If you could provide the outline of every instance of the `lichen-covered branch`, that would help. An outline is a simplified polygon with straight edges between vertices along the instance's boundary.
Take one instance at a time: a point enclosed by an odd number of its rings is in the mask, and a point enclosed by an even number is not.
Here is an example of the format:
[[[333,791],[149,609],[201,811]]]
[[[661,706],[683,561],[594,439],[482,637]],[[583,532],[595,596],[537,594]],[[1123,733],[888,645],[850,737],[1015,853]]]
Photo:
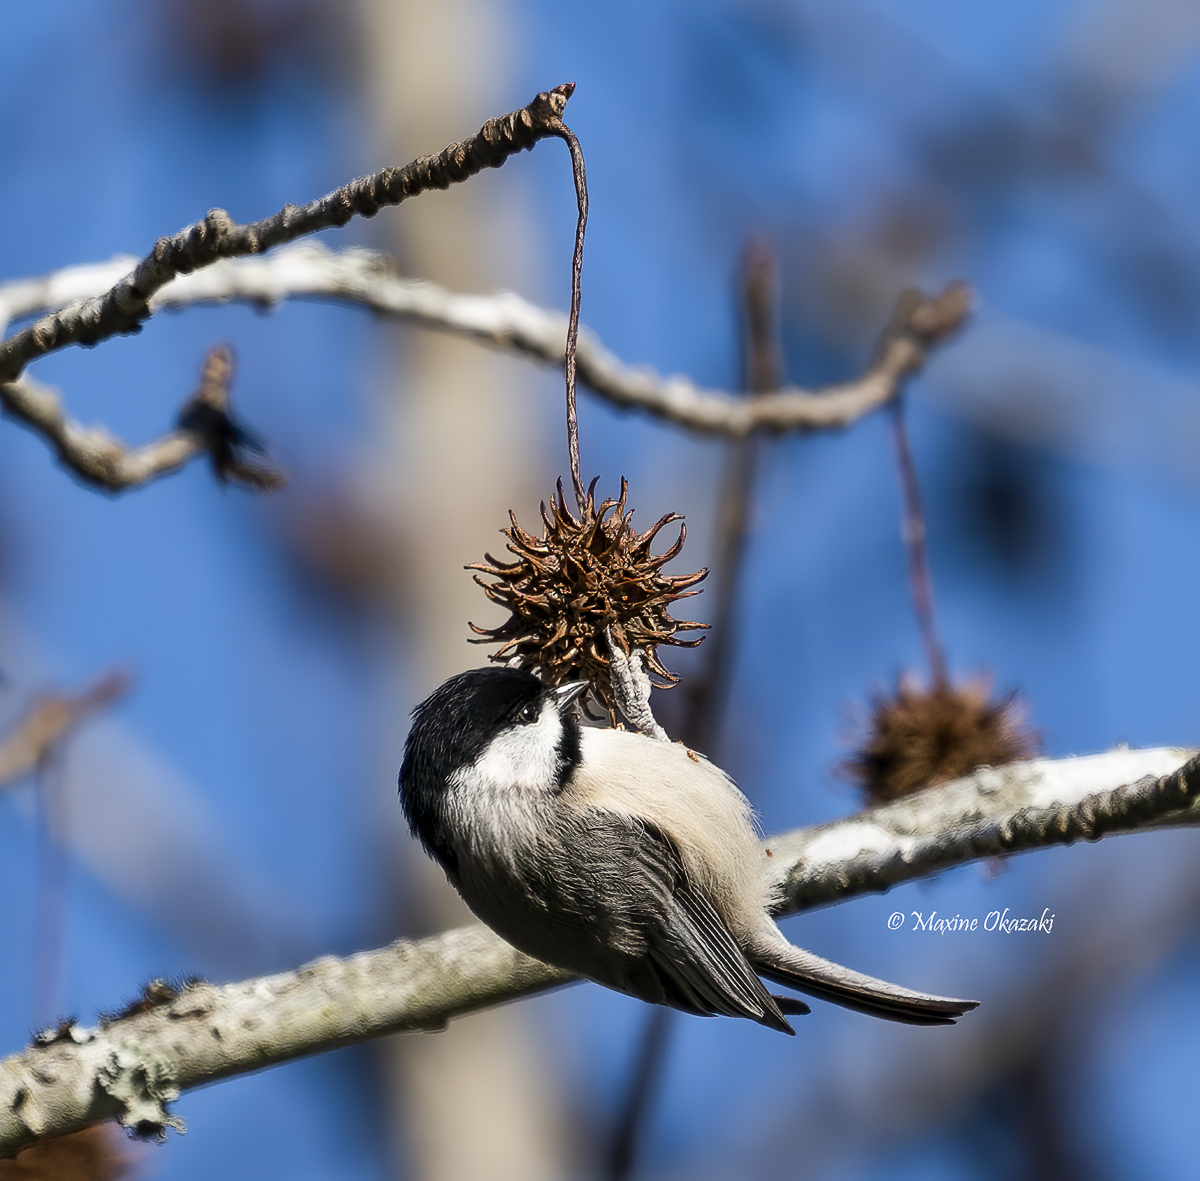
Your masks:
[[[893,885],[972,861],[1154,827],[1180,826],[1200,823],[1200,758],[1194,751],[1172,748],[1138,750],[1120,748],[1100,754],[1059,760],[1039,759],[997,768],[981,768],[969,776],[874,807],[848,818],[767,839],[769,875],[782,890],[787,911],[798,911],[867,893],[887,891]]]
[[[891,401],[937,346],[961,327],[969,310],[968,291],[955,283],[933,298],[906,291],[865,372],[850,381],[813,390],[790,386],[750,397],[700,387],[683,375],[664,377],[645,366],[630,366],[613,355],[590,333],[582,331],[577,349],[578,380],[605,400],[623,409],[637,410],[691,430],[741,439],[753,433],[843,428]],[[202,271],[176,278],[150,299],[149,312],[237,300],[269,307],[291,298],[331,300],[356,304],[382,315],[457,334],[555,366],[563,365],[568,318],[534,305],[511,292],[490,296],[456,294],[428,281],[399,278],[389,257],[359,249],[334,252],[308,242],[281,250],[268,257],[219,262]],[[120,257],[110,264],[73,268],[42,278],[0,286],[0,323],[29,315],[68,295],[77,299],[84,290],[104,291],[126,273],[134,260]]]
[[[522,955],[479,926],[341,959],[326,958],[295,972],[223,986],[199,983],[180,992],[151,990],[148,1001],[89,1030],[68,1023],[39,1037],[33,1046],[0,1062],[0,1159],[35,1141],[111,1117],[148,1136],[178,1124],[167,1108],[184,1090],[316,1052],[396,1031],[437,1029],[455,1016],[567,983],[570,976]],[[785,910],[795,911],[895,885],[974,859],[1200,819],[1200,757],[1181,749],[1117,750],[1098,755],[988,769],[833,823],[767,838],[767,872],[786,892]]]
[[[38,1139],[60,1135],[101,1119],[116,1118],[140,1135],[153,1136],[183,1123],[168,1113],[168,1105],[187,1089],[288,1061],[296,1057],[397,1031],[439,1029],[452,1017],[566,982],[570,977],[518,953],[485,928],[471,927],[342,959],[326,958],[293,972],[221,986],[197,983],[176,994],[157,986],[158,1003],[134,1004],[132,1012],[89,1030],[67,1023],[38,1037],[31,1048],[0,1063],[0,1158],[10,1157]]]
[[[32,360],[72,344],[90,345],[113,336],[135,332],[151,313],[150,301],[157,292],[178,275],[191,273],[223,259],[260,254],[271,248],[321,230],[344,225],[354,216],[371,217],[381,209],[430,189],[444,189],[469,178],[485,168],[500,166],[512,155],[548,136],[563,135],[561,116],[574,87],[568,84],[540,94],[526,107],[486,122],[479,132],[433,156],[423,156],[402,167],[392,167],[354,181],[302,207],[289,204],[273,216],[248,224],[236,224],[226,211],[214,208],[205,218],[168,237],[160,238],[149,255],[104,293],[54,311],[0,344],[0,381],[14,381]]]

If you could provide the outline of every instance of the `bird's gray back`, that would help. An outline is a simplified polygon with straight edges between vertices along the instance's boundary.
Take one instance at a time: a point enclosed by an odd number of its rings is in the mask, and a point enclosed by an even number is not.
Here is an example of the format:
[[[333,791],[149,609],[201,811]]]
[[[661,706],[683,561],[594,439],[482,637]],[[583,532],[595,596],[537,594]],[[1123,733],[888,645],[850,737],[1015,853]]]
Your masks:
[[[593,809],[647,822],[664,835],[677,851],[691,885],[713,905],[739,940],[752,939],[762,928],[766,908],[772,900],[762,872],[762,859],[753,810],[743,794],[722,770],[681,744],[665,742],[618,730],[583,728],[581,736],[583,759],[562,792],[562,807],[579,811]]]

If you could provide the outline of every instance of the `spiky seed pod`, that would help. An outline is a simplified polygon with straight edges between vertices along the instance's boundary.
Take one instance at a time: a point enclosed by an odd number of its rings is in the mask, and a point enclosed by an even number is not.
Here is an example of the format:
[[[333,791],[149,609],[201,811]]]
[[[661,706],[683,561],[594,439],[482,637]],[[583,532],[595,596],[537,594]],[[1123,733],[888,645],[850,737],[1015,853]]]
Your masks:
[[[859,785],[868,803],[881,803],[967,774],[981,766],[1005,764],[1034,756],[1042,748],[1039,733],[1025,725],[1025,712],[1015,692],[991,699],[989,679],[981,676],[957,685],[938,683],[927,689],[912,677],[901,677],[894,696],[881,693],[873,697],[868,723],[854,753],[838,768],[839,774]]]
[[[628,483],[622,478],[619,497],[595,505],[595,479],[577,519],[567,507],[561,480],[549,506],[541,505],[544,534],[538,538],[524,531],[510,511],[511,528],[502,530],[515,561],[507,563],[485,554],[485,562],[469,565],[488,598],[510,610],[510,618],[493,630],[469,624],[479,638],[471,642],[502,644],[490,659],[538,669],[549,685],[572,679],[586,679],[614,725],[620,719],[610,684],[607,632],[628,657],[637,648],[644,653],[647,669],[667,687],[679,680],[658,661],[656,645],[694,647],[703,639],[678,639],[678,632],[708,628],[706,624],[673,619],[668,613],[669,604],[700,592],[690,589],[707,575],[707,569],[684,576],[665,575],[661,568],[680,553],[687,533],[682,523],[675,543],[657,557],[651,553],[652,541],[665,526],[682,519],[676,512],[665,515],[643,534],[632,528],[633,509],[627,510]]]

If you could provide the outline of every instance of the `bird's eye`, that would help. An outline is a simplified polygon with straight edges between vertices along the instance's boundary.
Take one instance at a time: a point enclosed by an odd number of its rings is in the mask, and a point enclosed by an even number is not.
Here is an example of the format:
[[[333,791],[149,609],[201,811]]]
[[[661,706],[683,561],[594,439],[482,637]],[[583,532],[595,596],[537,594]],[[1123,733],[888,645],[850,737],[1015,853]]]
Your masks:
[[[539,716],[539,710],[536,703],[529,703],[522,708],[519,714],[519,721],[526,724],[530,724],[536,722]]]

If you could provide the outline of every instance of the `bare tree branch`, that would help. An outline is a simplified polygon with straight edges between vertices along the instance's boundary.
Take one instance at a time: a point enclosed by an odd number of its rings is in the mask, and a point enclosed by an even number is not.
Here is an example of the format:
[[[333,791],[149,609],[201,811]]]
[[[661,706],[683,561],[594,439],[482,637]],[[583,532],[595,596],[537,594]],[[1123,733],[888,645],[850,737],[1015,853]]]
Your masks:
[[[123,697],[129,690],[130,682],[128,674],[119,670],[106,675],[75,696],[47,695],[36,698],[17,726],[0,741],[0,790],[9,786],[34,769],[47,758],[64,737],[88,718]]]
[[[472,927],[343,959],[327,958],[294,972],[219,987],[201,982],[180,992],[149,992],[150,1001],[89,1030],[67,1023],[38,1037],[33,1046],[0,1062],[0,1157],[12,1156],[28,1144],[111,1117],[148,1136],[180,1124],[166,1106],[191,1088],[388,1032],[438,1029],[455,1016],[567,983],[570,975],[521,955],[483,927]],[[1200,756],[1178,749],[1122,750],[980,770],[971,776],[832,823],[768,838],[767,872],[786,892],[784,910],[798,910],[868,892],[983,857],[1162,825],[1195,823],[1200,816]]]
[[[221,208],[171,237],[160,238],[151,253],[128,269],[122,259],[120,273],[99,291],[89,289],[99,275],[112,273],[100,265],[9,285],[0,296],[0,331],[39,305],[66,303],[0,343],[0,407],[42,435],[67,467],[86,481],[114,492],[175,471],[205,449],[217,460],[211,439],[198,439],[194,430],[175,431],[141,448],[130,448],[99,428],[85,428],[64,412],[57,393],[28,380],[19,380],[29,362],[72,344],[92,345],[117,335],[136,333],[153,312],[152,297],[179,275],[189,275],[218,261],[257,254],[317,231],[346,224],[355,214],[368,217],[421,192],[462,182],[487,167],[498,167],[512,155],[548,136],[569,137],[560,117],[575,86],[568,83],[538,95],[526,107],[485,123],[478,133],[433,155],[354,181],[301,208],[289,204],[272,217],[240,226]]]
[[[755,433],[843,428],[891,401],[937,346],[963,325],[970,301],[966,287],[955,283],[933,298],[905,292],[866,372],[852,381],[812,390],[789,386],[748,398],[730,392],[702,389],[685,376],[662,377],[648,367],[629,366],[614,356],[590,333],[581,333],[577,355],[579,379],[602,398],[619,407],[641,411],[695,431],[739,438]],[[455,294],[431,282],[397,277],[390,257],[359,249],[333,252],[308,242],[265,257],[221,262],[165,285],[149,302],[150,313],[206,303],[245,301],[268,307],[291,298],[325,299],[352,303],[390,317],[470,337],[504,351],[514,352],[557,367],[563,365],[568,318],[532,304],[512,293],[487,296]],[[45,277],[0,286],[0,323],[27,316],[69,296],[105,290],[125,273],[133,260],[124,256],[108,264],[71,268]]]
[[[47,441],[61,463],[85,481],[112,492],[142,484],[179,469],[205,451],[201,439],[191,432],[173,431],[144,446],[132,448],[112,436],[101,426],[86,427],[65,412],[59,392],[28,377],[0,384],[0,405],[10,415],[33,429]]]
[[[1039,759],[997,768],[984,767],[963,778],[918,792],[825,825],[795,830],[767,841],[771,881],[782,890],[785,912],[799,911],[866,893],[886,892],[893,885],[976,860],[1153,827],[1185,826],[1200,822],[1200,809],[1192,804],[1200,789],[1200,759],[1193,750],[1169,748],[1138,750],[1119,748],[1105,753],[1059,760]]]
[[[486,928],[475,926],[342,959],[327,957],[294,972],[218,987],[200,983],[161,1003],[88,1031],[68,1023],[41,1036],[33,1047],[0,1063],[0,1158],[10,1156],[32,1142],[111,1117],[147,1136],[179,1124],[165,1109],[183,1090],[284,1062],[306,1054],[397,1031],[439,1029],[452,1017],[567,982],[571,977],[518,953]]]
[[[560,118],[574,86],[566,84],[537,96],[527,107],[486,123],[479,133],[439,153],[357,180],[301,208],[289,205],[272,217],[240,226],[219,208],[173,236],[161,238],[146,258],[74,268],[0,287],[0,329],[47,306],[53,310],[0,343],[0,407],[45,437],[63,464],[89,483],[114,491],[143,483],[182,467],[203,449],[216,458],[212,440],[197,439],[195,430],[174,431],[142,447],[131,448],[97,427],[86,428],[64,412],[58,393],[20,376],[31,361],[72,344],[92,345],[112,336],[136,332],[158,308],[243,298],[266,304],[293,296],[345,299],[387,314],[472,336],[557,366],[564,363],[568,333],[562,318],[508,294],[492,298],[454,295],[435,285],[402,280],[366,251],[335,254],[312,247],[279,253],[255,266],[233,261],[378,211],[428,189],[450,187],[551,135],[574,141]],[[696,387],[690,380],[626,367],[592,338],[578,341],[578,378],[617,406],[640,409],[689,429],[741,438],[757,431],[840,428],[888,402],[923,364],[930,349],[960,327],[968,311],[969,295],[960,283],[931,298],[905,291],[867,371],[858,380],[813,392],[787,387],[746,400]],[[576,299],[581,238],[574,263]],[[581,190],[581,235],[587,195]]]
[[[256,439],[234,417],[229,406],[233,364],[231,350],[218,345],[205,356],[199,388],[180,411],[177,429],[142,447],[130,448],[101,427],[85,427],[64,411],[59,393],[28,378],[0,384],[0,407],[47,439],[62,464],[87,483],[116,493],[176,471],[198,456],[208,455],[219,481],[236,483],[261,491],[275,490],[287,482],[283,471],[266,458]]]
[[[563,135],[561,115],[575,85],[568,83],[538,95],[528,106],[487,122],[477,134],[447,147],[438,156],[423,156],[402,167],[392,167],[354,181],[301,208],[289,204],[274,216],[249,224],[236,224],[225,210],[217,209],[173,236],[160,238],[151,253],[105,293],[51,313],[0,344],[0,381],[14,381],[30,361],[72,344],[92,345],[112,336],[136,332],[151,314],[150,299],[176,276],[193,272],[220,260],[263,253],[271,248],[324,229],[344,225],[355,215],[371,217],[381,209],[430,189],[443,189],[468,179],[486,167],[500,167],[512,154],[530,148],[542,138]]]
[[[905,291],[865,373],[852,381],[809,391],[792,385],[749,398],[728,392],[702,389],[685,376],[662,377],[650,368],[629,366],[605,349],[594,335],[582,330],[577,349],[578,379],[604,399],[621,408],[639,410],[691,430],[740,438],[757,431],[778,432],[842,428],[888,403],[924,363],[930,351],[963,325],[969,310],[969,292],[963,284],[953,284],[933,298]],[[523,354],[558,368],[563,365],[568,318],[559,313],[542,309],[511,293],[488,296],[454,294],[431,282],[397,277],[389,257],[364,251],[330,252],[308,243],[273,256],[211,268],[207,273],[180,279],[162,292],[160,307],[239,299],[270,305],[287,298],[328,298],[351,302],[425,327],[466,335],[503,350]]]

